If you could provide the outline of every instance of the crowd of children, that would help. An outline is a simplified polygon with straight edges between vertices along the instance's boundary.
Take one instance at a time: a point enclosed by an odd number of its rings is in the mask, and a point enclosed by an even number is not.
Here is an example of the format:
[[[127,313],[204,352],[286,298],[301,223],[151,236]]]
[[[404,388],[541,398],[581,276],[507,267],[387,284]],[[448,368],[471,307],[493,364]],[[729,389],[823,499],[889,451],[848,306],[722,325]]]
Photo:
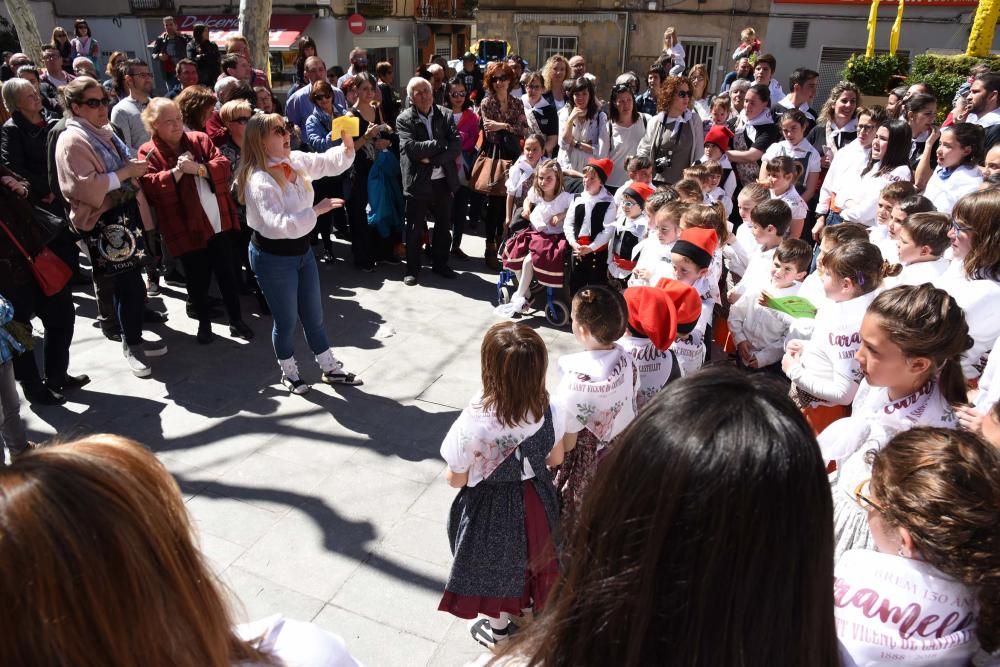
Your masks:
[[[473,621],[473,636],[490,648],[505,640],[525,609],[543,609],[563,535],[573,535],[587,490],[630,423],[676,379],[696,374],[705,364],[730,365],[780,381],[816,436],[831,478],[835,558],[859,559],[855,551],[879,549],[858,491],[871,475],[874,454],[911,427],[963,428],[1000,446],[998,354],[989,355],[1000,343],[1000,191],[982,176],[983,132],[968,123],[955,123],[937,135],[937,167],[923,180],[911,164],[911,128],[905,121],[888,118],[880,108],[861,109],[851,118],[857,139],[839,142],[832,156],[820,154],[807,139],[816,116],[788,107],[778,117],[783,138],[761,155],[758,181],[738,185],[727,155],[734,132],[718,124],[707,129],[702,161],[687,168],[673,186],[653,182],[651,160],[639,156],[627,159],[628,182],[616,189],[605,187],[613,166],[608,159],[590,159],[583,171],[583,191],[576,196],[563,192],[558,162],[537,162],[524,203],[515,202],[502,257],[519,281],[513,300],[496,308],[501,316],[519,318],[530,312],[532,283],[564,290],[571,300],[573,332],[583,351],[559,358],[560,382],[551,395],[544,392],[545,345],[528,327],[505,321],[490,329],[483,344],[482,389],[457,420],[442,447],[452,483],[461,487],[448,526],[456,561],[440,608]],[[934,663],[930,644],[913,649],[918,662]],[[978,646],[968,631],[960,654],[968,659]],[[508,192],[524,185],[523,170],[515,169]],[[995,526],[1000,526],[1000,507],[989,507]],[[1000,577],[992,562],[982,577]],[[554,547],[556,556],[538,546],[539,539]],[[871,647],[850,645],[865,655]],[[515,354],[534,360],[517,364]]]

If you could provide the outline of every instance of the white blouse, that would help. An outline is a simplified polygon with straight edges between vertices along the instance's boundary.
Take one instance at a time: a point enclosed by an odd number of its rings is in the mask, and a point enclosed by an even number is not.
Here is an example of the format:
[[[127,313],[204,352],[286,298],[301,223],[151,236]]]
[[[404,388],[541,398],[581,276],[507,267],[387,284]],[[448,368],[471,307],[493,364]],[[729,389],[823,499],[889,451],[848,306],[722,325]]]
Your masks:
[[[287,182],[283,187],[265,170],[259,170],[252,173],[246,184],[244,193],[248,226],[267,239],[298,239],[311,232],[316,225],[317,217],[312,207],[314,194],[311,181],[319,178],[337,176],[351,167],[356,153],[352,149],[349,153],[342,145],[321,153],[308,153],[293,151],[286,161],[298,175],[294,183]]]

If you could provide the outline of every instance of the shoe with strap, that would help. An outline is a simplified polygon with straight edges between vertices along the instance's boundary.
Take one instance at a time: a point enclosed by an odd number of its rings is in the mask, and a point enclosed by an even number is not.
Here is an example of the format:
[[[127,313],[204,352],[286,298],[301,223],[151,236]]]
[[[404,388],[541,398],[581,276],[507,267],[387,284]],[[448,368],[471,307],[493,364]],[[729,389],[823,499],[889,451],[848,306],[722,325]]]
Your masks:
[[[293,394],[300,395],[304,394],[310,390],[310,385],[303,381],[299,375],[297,363],[294,357],[282,360],[277,360],[282,371],[281,383]]]
[[[363,385],[363,381],[354,374],[345,371],[341,362],[334,357],[332,350],[328,350],[316,356],[316,360],[323,372],[322,377],[322,381],[327,384],[341,384],[353,386]]]

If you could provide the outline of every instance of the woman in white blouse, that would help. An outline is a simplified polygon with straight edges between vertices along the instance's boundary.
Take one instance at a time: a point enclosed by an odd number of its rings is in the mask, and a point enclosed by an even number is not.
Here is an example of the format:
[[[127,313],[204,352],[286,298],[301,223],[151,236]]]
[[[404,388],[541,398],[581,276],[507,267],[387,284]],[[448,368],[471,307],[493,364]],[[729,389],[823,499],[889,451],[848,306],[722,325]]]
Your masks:
[[[566,190],[577,192],[582,191],[582,171],[591,158],[597,159],[607,157],[609,136],[607,115],[599,110],[599,106],[592,81],[584,76],[574,80],[570,92],[573,100],[559,111],[559,148],[558,161],[565,177],[577,180]]]
[[[619,188],[629,179],[624,164],[628,158],[637,154],[639,144],[645,135],[649,117],[639,111],[635,102],[634,91],[628,84],[618,84],[613,88],[609,108],[610,115],[609,138],[609,158],[614,164],[614,169],[606,184],[610,188]]]
[[[355,156],[353,138],[346,132],[341,133],[342,145],[320,153],[290,152],[290,134],[283,118],[277,114],[257,114],[248,122],[236,180],[236,189],[240,202],[245,204],[247,223],[251,229],[250,262],[273,315],[272,341],[282,374],[282,383],[294,394],[303,394],[310,388],[300,377],[294,357],[293,339],[300,319],[307,341],[323,372],[322,379],[325,383],[358,385],[362,382],[352,373],[347,373],[334,355],[323,327],[323,310],[316,262],[310,247],[310,236],[319,215],[344,205],[343,199],[326,198],[313,205],[312,181],[319,178],[336,176],[346,171],[352,164]]]

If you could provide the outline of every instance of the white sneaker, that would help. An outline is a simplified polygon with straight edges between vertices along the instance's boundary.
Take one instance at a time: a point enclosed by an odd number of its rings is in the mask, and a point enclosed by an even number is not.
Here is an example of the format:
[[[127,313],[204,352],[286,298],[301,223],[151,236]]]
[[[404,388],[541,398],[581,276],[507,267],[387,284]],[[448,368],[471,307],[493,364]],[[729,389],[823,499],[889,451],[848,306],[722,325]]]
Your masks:
[[[123,355],[132,373],[137,377],[143,378],[151,376],[151,367],[145,362],[143,352],[140,346],[135,346],[131,347],[126,343],[123,342]]]
[[[142,351],[146,357],[156,357],[165,355],[168,350],[166,343],[162,340],[154,341],[150,341],[144,340],[142,344]]]
[[[301,379],[298,372],[297,363],[294,358],[278,360],[279,366],[282,371],[281,383],[292,393],[300,396],[310,390],[310,386]]]

